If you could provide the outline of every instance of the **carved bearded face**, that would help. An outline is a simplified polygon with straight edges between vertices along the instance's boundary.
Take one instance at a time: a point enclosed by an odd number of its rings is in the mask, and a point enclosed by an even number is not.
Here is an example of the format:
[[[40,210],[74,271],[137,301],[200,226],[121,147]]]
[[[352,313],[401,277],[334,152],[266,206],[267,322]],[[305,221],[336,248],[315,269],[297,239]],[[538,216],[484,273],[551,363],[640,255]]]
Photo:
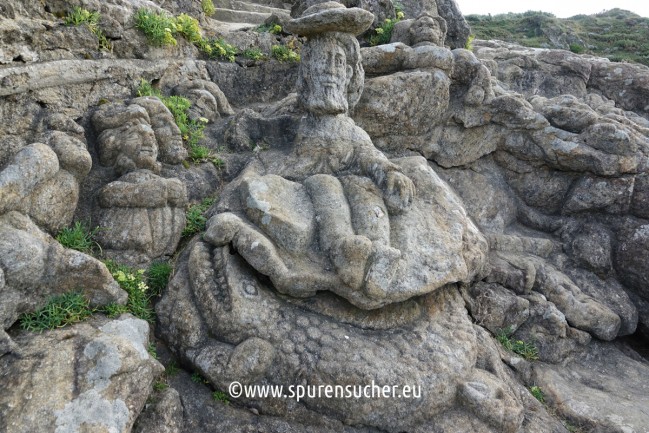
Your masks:
[[[440,26],[440,22],[432,17],[424,15],[420,17],[415,21],[410,29],[411,36],[413,45],[418,45],[431,44],[439,46],[443,46],[443,41],[445,34],[445,30]]]
[[[304,84],[301,95],[303,103],[308,111],[318,114],[340,114],[348,111],[347,91],[353,74],[353,67],[348,65],[345,51],[335,37],[322,36],[310,40],[305,48],[308,52],[307,56],[303,58],[302,69]]]

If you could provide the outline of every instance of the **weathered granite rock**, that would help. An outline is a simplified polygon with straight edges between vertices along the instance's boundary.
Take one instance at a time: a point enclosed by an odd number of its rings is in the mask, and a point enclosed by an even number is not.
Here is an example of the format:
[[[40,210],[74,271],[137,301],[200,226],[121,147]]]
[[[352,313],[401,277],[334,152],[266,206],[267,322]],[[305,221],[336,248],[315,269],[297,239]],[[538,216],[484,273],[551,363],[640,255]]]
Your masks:
[[[149,329],[146,322],[128,315],[124,315],[117,319],[111,320],[97,318],[88,323],[78,324],[66,329],[47,331],[41,334],[21,332],[13,337],[21,349],[21,356],[7,355],[0,357],[0,368],[5,384],[0,391],[0,407],[3,413],[0,425],[3,431],[14,433],[41,431],[76,432],[92,430],[128,433],[151,391],[152,382],[163,370],[162,365],[152,358],[147,351]]]
[[[184,409],[178,393],[174,388],[168,388],[160,392],[156,397],[155,402],[145,405],[144,409],[138,418],[133,430],[134,433],[180,433],[184,425],[183,413]]]
[[[0,286],[3,301],[0,307],[0,319],[3,331],[11,327],[22,313],[31,312],[43,306],[50,296],[77,290],[81,290],[95,307],[114,302],[121,303],[126,302],[126,293],[120,289],[103,263],[92,257],[77,251],[65,249],[50,236],[43,232],[26,216],[13,211],[0,216]],[[0,353],[8,350],[6,333],[0,330]]]
[[[649,386],[645,376],[649,373],[649,366],[646,360],[633,353],[625,352],[614,346],[597,343],[591,343],[584,354],[565,366],[549,366],[540,362],[533,367],[533,378],[536,384],[542,388],[546,399],[561,415],[573,423],[597,430],[614,432],[641,431],[646,428],[649,419],[645,409]]]

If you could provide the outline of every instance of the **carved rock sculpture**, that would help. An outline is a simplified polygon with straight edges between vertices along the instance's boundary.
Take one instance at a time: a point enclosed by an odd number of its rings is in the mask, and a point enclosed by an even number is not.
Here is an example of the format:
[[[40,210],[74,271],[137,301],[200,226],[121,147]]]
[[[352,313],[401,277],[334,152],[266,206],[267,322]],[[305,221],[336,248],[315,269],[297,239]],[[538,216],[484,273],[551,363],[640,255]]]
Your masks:
[[[97,219],[101,229],[97,235],[98,240],[110,256],[118,257],[130,263],[145,262],[153,258],[172,254],[180,239],[185,223],[185,209],[187,202],[186,186],[176,179],[166,179],[159,176],[161,165],[157,158],[167,163],[176,164],[183,160],[187,153],[182,143],[180,132],[170,112],[157,97],[142,97],[131,100],[128,105],[111,104],[103,106],[93,115],[93,122],[98,134],[100,164],[111,166],[122,177],[100,189],[98,197]]]
[[[369,381],[402,384],[411,379],[421,383],[427,394],[418,402],[313,398],[306,405],[313,411],[335,413],[348,423],[371,425],[395,431],[426,425],[460,398],[472,406],[482,421],[505,431],[515,431],[521,423],[522,404],[503,395],[501,379],[475,371],[475,334],[468,318],[459,312],[464,306],[453,283],[481,277],[488,244],[466,215],[461,202],[420,156],[389,160],[347,115],[360,98],[364,81],[357,40],[349,35],[362,32],[371,23],[372,15],[329,2],[308,8],[302,17],[290,22],[291,31],[309,36],[302,53],[298,98],[307,115],[302,119],[292,148],[266,152],[248,166],[224,192],[202,240],[195,240],[182,257],[175,279],[156,309],[171,347],[219,388],[236,379],[248,383],[293,383],[300,378],[312,383],[348,384]],[[284,402],[256,400],[247,402],[282,415],[288,409]],[[446,351],[454,338],[462,340],[462,355]],[[488,415],[494,407],[506,407],[509,418]],[[173,313],[176,308],[189,312],[181,316]]]

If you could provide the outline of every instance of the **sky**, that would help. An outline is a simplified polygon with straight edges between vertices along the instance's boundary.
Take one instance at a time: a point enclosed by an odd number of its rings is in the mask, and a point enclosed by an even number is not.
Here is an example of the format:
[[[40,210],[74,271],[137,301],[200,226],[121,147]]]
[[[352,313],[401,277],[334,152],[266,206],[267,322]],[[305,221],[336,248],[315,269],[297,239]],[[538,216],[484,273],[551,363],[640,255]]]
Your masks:
[[[615,8],[619,8],[631,11],[644,17],[649,17],[649,0],[521,0],[456,0],[463,15],[478,14],[486,15],[490,13],[493,15],[501,13],[514,12],[524,12],[529,10],[549,12],[560,18],[564,18],[580,14],[592,14]]]

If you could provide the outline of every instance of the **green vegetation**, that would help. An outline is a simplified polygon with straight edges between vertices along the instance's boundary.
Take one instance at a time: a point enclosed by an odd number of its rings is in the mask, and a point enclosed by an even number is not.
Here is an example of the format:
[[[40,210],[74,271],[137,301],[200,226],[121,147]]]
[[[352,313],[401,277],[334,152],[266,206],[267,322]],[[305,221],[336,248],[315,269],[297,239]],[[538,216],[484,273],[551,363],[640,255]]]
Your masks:
[[[506,350],[508,350],[517,354],[528,360],[538,360],[538,349],[533,344],[520,340],[513,340],[511,337],[513,333],[512,327],[508,327],[498,332],[496,338]]]
[[[163,96],[159,90],[154,88],[152,84],[142,79],[137,91],[137,96],[154,96],[159,98],[172,114],[176,123],[180,130],[182,137],[188,148],[190,159],[195,162],[201,162],[213,158],[210,149],[197,143],[204,137],[203,132],[208,121],[207,119],[202,118],[198,120],[191,119],[189,116],[189,110],[191,103],[188,99],[180,96]]]
[[[139,9],[135,16],[135,26],[144,33],[151,44],[157,46],[174,46],[178,43],[174,36],[176,33],[176,26],[175,19],[165,13],[156,13],[146,9]]]
[[[531,394],[541,403],[545,403],[545,398],[541,388],[538,386],[531,386],[529,389]]]
[[[98,227],[91,230],[87,225],[79,221],[76,221],[73,226],[62,229],[55,238],[62,246],[82,252],[92,254],[96,249],[100,249],[99,244],[95,241],[94,237],[99,229]]]
[[[179,373],[180,369],[175,361],[171,361],[166,367],[165,370],[165,374],[169,377],[175,376]]]
[[[135,17],[136,27],[142,31],[147,37],[151,44],[157,46],[172,46],[177,45],[177,36],[181,36],[196,47],[210,58],[219,58],[234,62],[238,51],[235,47],[227,43],[222,39],[206,39],[202,36],[200,25],[196,19],[184,13],[176,17],[170,16],[164,13],[155,13],[147,9],[139,9]]]
[[[128,296],[128,300],[126,305],[111,304],[105,307],[102,311],[110,317],[114,317],[124,313],[130,313],[135,316],[149,322],[154,322],[155,314],[150,302],[153,295],[145,281],[145,270],[134,270],[126,266],[120,265],[110,260],[105,262],[108,269],[121,288],[127,292]]]
[[[196,372],[194,372],[191,376],[191,378],[192,382],[196,383],[205,384],[209,383],[200,373]]]
[[[258,27],[254,30],[260,33],[266,32],[277,35],[281,34],[283,31],[282,26],[276,23],[270,23],[268,24],[263,24]]]
[[[250,48],[243,51],[243,56],[252,60],[260,60],[265,59],[266,56],[260,49],[256,48]]]
[[[220,402],[226,405],[230,403],[228,396],[225,392],[217,390],[212,393],[212,397],[214,401]]]
[[[100,18],[100,14],[97,12],[92,12],[82,8],[78,7],[74,7],[72,11],[64,18],[64,24],[67,26],[79,26],[85,24],[89,26],[89,27],[98,25]]]
[[[190,206],[186,213],[186,225],[182,233],[182,237],[188,237],[205,230],[207,220],[204,213],[214,204],[215,200],[211,198],[206,198],[201,203]]]
[[[100,15],[99,12],[92,12],[79,7],[74,7],[72,11],[68,15],[64,17],[64,24],[67,26],[77,26],[84,25],[98,38],[98,49],[101,51],[111,51],[112,47],[104,33],[99,26]]]
[[[378,27],[373,30],[373,34],[369,37],[369,41],[370,45],[374,46],[379,45],[386,44],[390,42],[394,26],[398,22],[405,18],[405,14],[400,10],[398,10],[394,19],[386,18],[382,24]]]
[[[169,386],[168,384],[163,381],[158,381],[154,383],[153,388],[154,390],[159,392],[164,390],[168,388]]]
[[[471,51],[473,50],[473,42],[475,38],[475,35],[471,34],[468,38],[464,48]]]
[[[287,61],[300,62],[300,55],[292,48],[286,45],[273,45],[271,48],[271,55],[276,59],[283,62]]]
[[[19,321],[21,328],[30,331],[36,331],[40,332],[44,330],[57,328],[83,321],[93,313],[88,301],[83,294],[76,292],[51,297],[46,305],[42,308],[32,313],[22,315]]]
[[[575,53],[586,53],[609,58],[613,61],[631,61],[649,65],[649,18],[643,18],[631,12],[619,9],[614,9],[593,15],[578,15],[565,19],[560,19],[549,13],[529,11],[521,14],[481,15],[469,15],[465,17],[477,38],[484,39],[498,39],[532,47],[555,48],[566,48]],[[560,46],[551,41],[562,41]]]
[[[150,356],[155,359],[158,360],[157,350],[156,347],[155,343],[149,343],[147,350]]]
[[[147,272],[147,282],[152,294],[158,296],[167,285],[172,271],[172,267],[169,263],[165,262],[153,262],[150,266]]]
[[[214,14],[216,10],[212,0],[201,0],[201,5],[202,9],[206,16],[210,17],[210,16],[214,15]]]

